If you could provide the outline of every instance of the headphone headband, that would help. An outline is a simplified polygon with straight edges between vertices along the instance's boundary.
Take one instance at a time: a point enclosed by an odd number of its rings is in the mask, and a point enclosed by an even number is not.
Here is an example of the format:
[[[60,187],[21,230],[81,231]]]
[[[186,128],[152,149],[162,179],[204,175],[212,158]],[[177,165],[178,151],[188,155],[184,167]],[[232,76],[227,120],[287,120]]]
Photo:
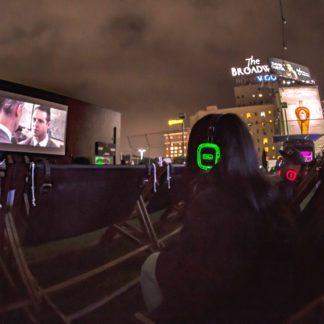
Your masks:
[[[208,171],[212,169],[218,163],[221,156],[221,152],[219,147],[217,143],[214,143],[214,139],[216,127],[219,121],[223,115],[221,114],[216,114],[211,117],[210,125],[208,128],[207,141],[200,144],[197,148],[196,156],[197,156],[197,166],[203,170]]]

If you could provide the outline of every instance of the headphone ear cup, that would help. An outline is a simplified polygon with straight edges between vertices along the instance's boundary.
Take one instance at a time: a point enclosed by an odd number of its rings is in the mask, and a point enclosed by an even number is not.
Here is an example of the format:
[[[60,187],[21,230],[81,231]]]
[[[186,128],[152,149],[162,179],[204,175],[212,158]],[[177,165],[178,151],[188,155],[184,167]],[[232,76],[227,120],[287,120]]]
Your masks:
[[[219,147],[217,144],[213,143],[206,142],[200,144],[197,149],[197,166],[203,170],[208,171],[212,169],[215,165],[217,165],[221,156],[221,152]]]
[[[303,169],[301,166],[301,165],[290,163],[288,163],[283,165],[280,176],[285,180],[290,182],[294,182],[299,183],[302,178],[302,173]]]

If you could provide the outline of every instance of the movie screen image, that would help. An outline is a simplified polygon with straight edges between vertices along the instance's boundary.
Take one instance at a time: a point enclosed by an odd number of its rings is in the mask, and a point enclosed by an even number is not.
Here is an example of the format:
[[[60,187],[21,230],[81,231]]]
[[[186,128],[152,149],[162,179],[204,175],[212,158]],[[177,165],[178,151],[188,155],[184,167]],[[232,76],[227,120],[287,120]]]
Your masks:
[[[66,147],[66,132],[68,107],[54,102],[47,101],[10,92],[0,91],[0,151],[5,152],[18,152],[42,154],[65,155]]]
[[[315,85],[310,87],[295,87],[279,88],[280,99],[282,104],[285,103],[288,108],[283,108],[286,116],[288,135],[311,134],[324,134],[324,125],[323,114],[318,89]]]

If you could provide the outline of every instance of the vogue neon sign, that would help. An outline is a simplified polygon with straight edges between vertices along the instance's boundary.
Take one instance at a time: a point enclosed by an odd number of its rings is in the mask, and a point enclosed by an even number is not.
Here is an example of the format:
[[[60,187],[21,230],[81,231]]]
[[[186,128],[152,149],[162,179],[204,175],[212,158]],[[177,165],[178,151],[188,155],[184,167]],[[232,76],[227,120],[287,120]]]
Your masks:
[[[231,73],[233,77],[239,76],[243,76],[247,75],[265,73],[269,73],[270,69],[268,65],[260,65],[260,59],[254,59],[252,55],[251,57],[245,59],[246,62],[247,60],[247,66],[246,66],[242,68],[238,67],[239,68],[233,67],[231,69]]]
[[[256,80],[259,82],[273,82],[277,81],[277,76],[272,74],[266,74],[264,75],[260,75],[256,76]]]

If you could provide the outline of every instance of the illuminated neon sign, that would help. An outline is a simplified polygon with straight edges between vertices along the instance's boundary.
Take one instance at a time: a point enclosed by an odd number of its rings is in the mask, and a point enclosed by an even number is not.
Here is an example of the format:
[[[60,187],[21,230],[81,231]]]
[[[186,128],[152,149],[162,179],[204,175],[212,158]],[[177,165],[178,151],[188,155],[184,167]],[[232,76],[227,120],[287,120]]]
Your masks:
[[[173,120],[168,120],[168,125],[170,126],[179,124],[183,124],[183,121],[185,120],[181,119],[175,119]]]
[[[272,74],[266,74],[264,75],[260,75],[256,76],[256,81],[261,82],[273,82],[277,81],[277,76]]]
[[[270,69],[268,65],[261,65],[260,63],[260,59],[254,59],[252,55],[251,57],[245,59],[246,62],[247,60],[247,64],[246,66],[242,68],[238,67],[239,68],[233,67],[231,69],[231,73],[233,77],[240,76],[244,76],[254,74],[269,73]]]
[[[313,152],[311,151],[301,151],[301,155],[303,156],[305,162],[311,162],[313,159]]]

